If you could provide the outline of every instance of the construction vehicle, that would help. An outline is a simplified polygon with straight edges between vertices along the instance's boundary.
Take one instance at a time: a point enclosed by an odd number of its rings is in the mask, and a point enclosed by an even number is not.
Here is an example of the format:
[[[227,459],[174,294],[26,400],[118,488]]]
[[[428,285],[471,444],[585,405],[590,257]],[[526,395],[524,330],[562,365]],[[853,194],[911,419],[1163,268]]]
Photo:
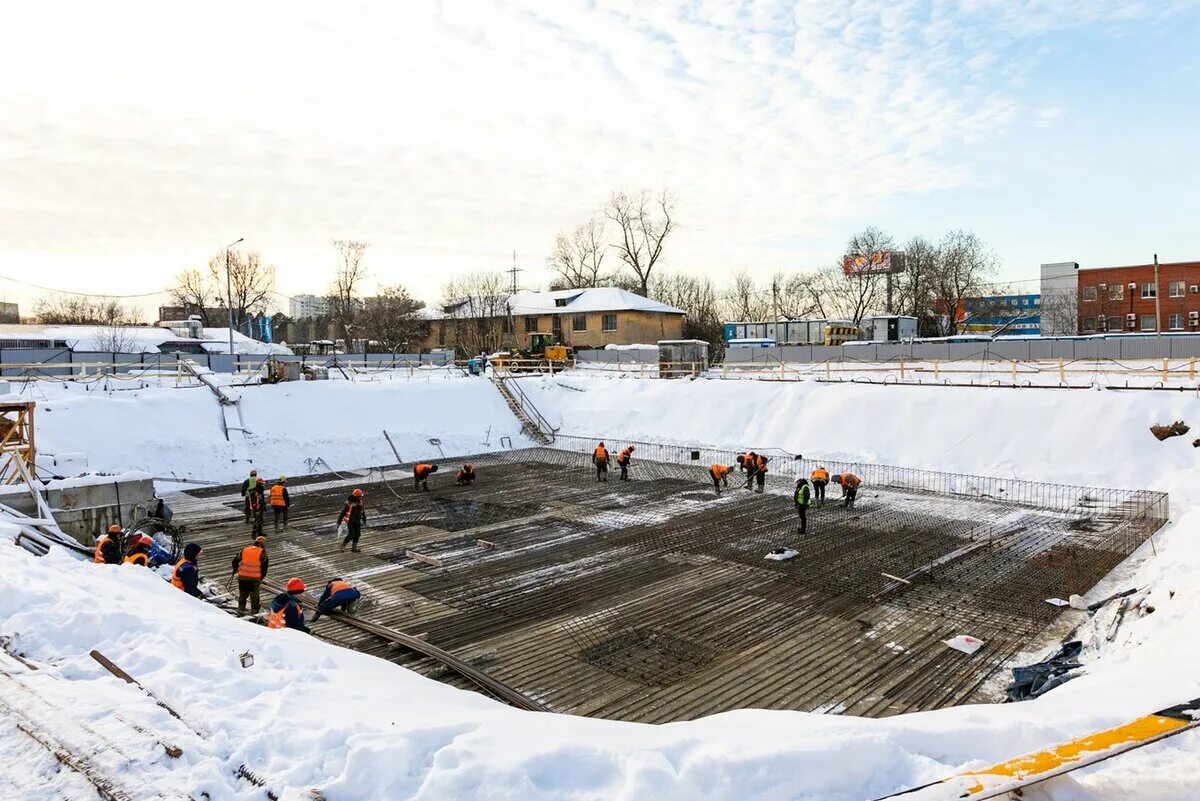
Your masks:
[[[530,336],[530,346],[526,349],[520,349],[494,355],[489,359],[494,368],[511,372],[535,372],[552,371],[570,366],[573,355],[573,349],[566,345],[562,344],[557,334],[542,332],[532,332]]]

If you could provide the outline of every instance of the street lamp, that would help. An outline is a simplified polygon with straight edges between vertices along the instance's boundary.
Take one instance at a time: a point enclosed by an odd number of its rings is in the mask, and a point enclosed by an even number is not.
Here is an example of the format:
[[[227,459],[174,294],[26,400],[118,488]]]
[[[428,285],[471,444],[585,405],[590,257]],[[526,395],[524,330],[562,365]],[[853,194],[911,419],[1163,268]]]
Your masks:
[[[234,330],[231,287],[230,270],[230,249],[236,245],[244,241],[244,237],[226,246],[225,253],[227,287],[227,305],[229,329],[229,353],[231,357],[234,355],[234,347],[233,338]]]

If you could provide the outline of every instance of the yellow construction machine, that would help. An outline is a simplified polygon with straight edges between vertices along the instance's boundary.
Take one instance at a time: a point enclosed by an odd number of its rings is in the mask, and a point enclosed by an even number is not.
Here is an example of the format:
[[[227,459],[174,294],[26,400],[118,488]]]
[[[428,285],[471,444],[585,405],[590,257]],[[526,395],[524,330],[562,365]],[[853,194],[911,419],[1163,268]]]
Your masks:
[[[530,334],[530,344],[528,349],[519,349],[506,354],[493,356],[491,360],[494,368],[514,372],[540,372],[568,367],[573,357],[573,349],[561,343],[558,336],[554,333],[534,332]]]

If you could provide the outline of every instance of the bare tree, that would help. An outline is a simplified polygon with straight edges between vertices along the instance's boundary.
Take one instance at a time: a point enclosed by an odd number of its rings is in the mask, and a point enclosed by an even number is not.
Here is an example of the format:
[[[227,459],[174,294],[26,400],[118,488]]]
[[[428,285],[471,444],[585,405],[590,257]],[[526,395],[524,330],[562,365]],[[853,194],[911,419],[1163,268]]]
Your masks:
[[[774,319],[802,319],[814,315],[817,305],[814,291],[817,278],[809,273],[796,273],[788,274],[777,272],[772,276],[770,284],[770,299]]]
[[[938,256],[932,282],[933,304],[943,323],[940,335],[949,336],[958,333],[957,311],[967,298],[981,295],[988,281],[997,271],[997,260],[994,254],[975,234],[961,230],[947,233],[938,246]]]
[[[359,327],[368,344],[368,350],[388,353],[407,352],[414,348],[419,348],[428,331],[428,320],[420,313],[425,304],[414,299],[403,286],[382,287],[376,296],[366,298],[360,314]]]
[[[896,276],[896,294],[893,305],[896,313],[917,318],[919,336],[937,336],[940,329],[939,312],[935,309],[933,285],[940,257],[937,246],[920,235],[911,238],[904,247],[905,255],[905,271]]]
[[[674,200],[669,190],[665,189],[655,197],[647,189],[632,195],[623,191],[612,193],[605,207],[604,215],[618,227],[618,242],[612,246],[617,250],[618,256],[633,272],[638,282],[640,294],[646,297],[649,293],[649,282],[652,271],[661,258],[665,242],[676,226],[671,215],[674,209]]]
[[[115,326],[141,325],[141,313],[131,306],[125,306],[115,299],[95,298],[84,296],[55,294],[39,298],[33,305],[33,316],[40,324],[61,324]]]
[[[868,314],[878,310],[883,305],[887,276],[869,267],[876,254],[894,249],[894,242],[889,235],[874,227],[869,227],[849,238],[845,255],[838,264],[817,274],[812,283],[816,310],[827,319],[847,320],[858,326]],[[865,266],[857,269],[853,267],[853,260],[865,260]],[[851,269],[846,269],[846,259],[851,260]]]
[[[126,353],[135,352],[136,337],[130,327],[118,324],[100,326],[92,338],[92,346],[96,351],[105,352]]]
[[[558,276],[551,288],[564,289],[600,287],[604,282],[602,267],[605,254],[605,238],[606,220],[593,216],[569,233],[558,233],[551,255],[547,259],[548,265]]]
[[[657,276],[651,283],[651,298],[686,311],[683,326],[683,338],[704,340],[710,344],[710,358],[717,362],[722,358],[724,345],[723,332],[722,303],[712,282],[708,277],[696,276],[677,273]]]
[[[362,282],[366,277],[366,269],[362,259],[368,243],[355,240],[336,240],[332,243],[338,255],[338,264],[327,297],[330,318],[344,342],[346,351],[351,351],[356,320],[362,308],[362,302],[359,296]]]
[[[175,304],[183,308],[186,316],[198,315],[205,327],[227,323],[227,321],[211,319],[210,311],[213,304],[224,305],[225,301],[221,289],[217,284],[211,272],[206,272],[196,268],[188,268],[176,276],[176,284],[168,290],[169,296]],[[220,269],[224,269],[223,255]]]
[[[228,280],[226,276],[227,262],[226,251],[221,251],[210,258],[208,264],[210,285],[215,286],[218,297],[226,301],[233,314],[233,326],[240,329],[251,314],[265,312],[275,289],[275,267],[263,263],[261,255],[255,251],[229,250],[228,255]],[[213,321],[226,325],[228,321]],[[229,296],[225,295],[228,288]]]
[[[772,314],[772,300],[770,290],[760,288],[750,274],[744,269],[732,275],[730,288],[726,296],[725,311],[731,319],[742,321],[756,321],[769,319]]]
[[[515,344],[514,322],[510,310],[506,276],[499,272],[480,272],[457,277],[443,287],[443,319],[435,324],[447,327],[460,354],[471,356],[481,353],[493,353],[508,345]]]

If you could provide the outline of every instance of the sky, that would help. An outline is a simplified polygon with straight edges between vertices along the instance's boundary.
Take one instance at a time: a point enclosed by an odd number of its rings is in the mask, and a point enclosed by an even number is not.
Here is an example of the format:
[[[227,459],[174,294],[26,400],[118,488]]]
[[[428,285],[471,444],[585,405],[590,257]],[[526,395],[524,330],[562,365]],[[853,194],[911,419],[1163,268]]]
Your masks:
[[[400,284],[427,301],[455,274],[520,266],[522,285],[542,289],[551,276],[544,265],[556,234],[586,220],[614,190],[671,189],[678,223],[659,269],[725,276],[742,269],[764,278],[778,270],[813,270],[836,262],[852,232],[875,224],[899,239],[968,228],[986,241],[998,255],[1003,279],[1034,290],[1041,262],[1078,261],[1083,267],[1200,259],[1196,233],[1200,210],[1200,0],[1054,2],[1050,0],[761,0],[590,0],[313,3],[309,0],[187,3],[44,0],[7,6],[0,48],[0,298],[28,304],[45,287],[100,294],[149,295],[128,302],[155,307],[179,270],[199,266],[239,237],[277,268],[279,297],[326,289],[336,263],[332,239],[365,239],[371,287]]]

